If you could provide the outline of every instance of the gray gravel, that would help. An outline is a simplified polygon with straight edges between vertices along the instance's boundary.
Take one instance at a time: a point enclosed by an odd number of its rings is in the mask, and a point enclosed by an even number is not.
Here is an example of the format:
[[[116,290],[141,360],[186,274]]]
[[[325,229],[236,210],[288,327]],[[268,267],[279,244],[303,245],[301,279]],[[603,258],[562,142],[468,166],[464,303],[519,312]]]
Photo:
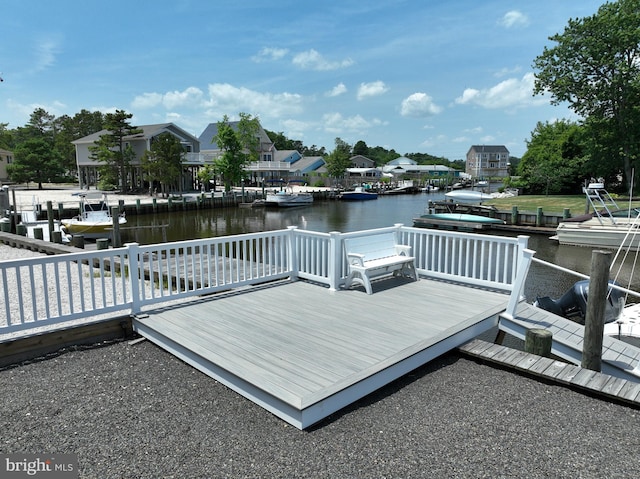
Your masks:
[[[424,477],[632,478],[640,476],[640,411],[468,360],[452,353],[433,362],[304,432],[296,429],[148,342],[133,345],[123,342],[101,347],[69,351],[48,359],[0,371],[0,432],[2,453],[78,453],[82,478],[268,478],[401,478]]]

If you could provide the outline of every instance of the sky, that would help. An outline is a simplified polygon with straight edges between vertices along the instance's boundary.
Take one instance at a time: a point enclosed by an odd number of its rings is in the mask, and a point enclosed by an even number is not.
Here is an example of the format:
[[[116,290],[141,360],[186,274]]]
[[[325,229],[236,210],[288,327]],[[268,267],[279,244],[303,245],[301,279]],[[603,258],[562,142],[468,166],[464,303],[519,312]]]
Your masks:
[[[198,138],[209,123],[220,122],[225,114],[233,121],[241,111],[258,117],[263,128],[332,152],[337,137],[352,145],[361,140],[370,147],[379,146],[401,153],[426,153],[451,160],[463,159],[472,145],[505,145],[513,156],[522,157],[537,122],[577,118],[566,105],[551,105],[550,96],[533,96],[533,60],[552,44],[548,37],[564,31],[569,19],[593,15],[605,1],[581,0],[538,0],[531,2],[500,0],[325,0],[312,2],[303,0],[109,0],[2,0],[0,19],[0,121],[10,129],[25,125],[37,107],[57,116],[74,115],[82,110],[113,112],[118,108],[132,114],[133,126],[172,122]]]

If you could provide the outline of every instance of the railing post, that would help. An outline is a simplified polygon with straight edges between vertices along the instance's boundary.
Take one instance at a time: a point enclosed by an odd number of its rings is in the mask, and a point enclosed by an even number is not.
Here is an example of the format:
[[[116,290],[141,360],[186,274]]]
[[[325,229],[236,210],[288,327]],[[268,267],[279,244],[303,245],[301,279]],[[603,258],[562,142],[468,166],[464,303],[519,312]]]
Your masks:
[[[297,236],[297,226],[288,226],[288,239],[287,243],[288,255],[287,261],[291,272],[290,276],[293,281],[297,280],[299,275],[298,264],[298,256],[296,236]]]
[[[342,246],[341,233],[336,231],[330,232],[328,258],[329,258],[328,271],[329,287],[330,291],[337,291],[340,285],[342,256]]]
[[[522,248],[524,249],[519,249],[520,253],[520,257],[517,264],[517,272],[515,280],[513,284],[508,304],[505,312],[505,316],[511,319],[515,318],[516,310],[518,304],[522,296],[527,276],[535,251]]]
[[[140,266],[139,259],[139,243],[128,243],[124,245],[127,249],[126,253],[128,260],[128,269],[129,267],[128,275],[130,284],[132,299],[131,314],[134,315],[140,312],[141,308],[140,287],[140,278],[143,276],[139,270]],[[122,272],[123,276],[126,272]]]

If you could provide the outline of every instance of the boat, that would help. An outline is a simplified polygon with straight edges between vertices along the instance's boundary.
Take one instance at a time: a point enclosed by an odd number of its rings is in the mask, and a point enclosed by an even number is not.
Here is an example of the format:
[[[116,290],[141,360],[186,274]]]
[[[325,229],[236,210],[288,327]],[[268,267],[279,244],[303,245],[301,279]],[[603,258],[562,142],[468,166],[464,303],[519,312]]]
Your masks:
[[[370,191],[362,186],[358,186],[353,190],[343,192],[338,195],[338,199],[345,201],[358,201],[373,200],[378,198],[377,192]]]
[[[477,202],[490,200],[493,199],[493,195],[482,193],[484,192],[473,190],[458,190],[445,193],[445,197],[452,200],[459,201],[473,201]]]
[[[640,344],[640,303],[625,303],[624,293],[609,286],[604,311],[604,334],[613,337],[624,340],[633,344]],[[557,300],[549,297],[538,297],[532,305],[584,325],[585,321],[587,308],[589,280],[579,280]],[[617,285],[616,281],[610,280],[609,285]]]
[[[82,235],[86,238],[93,239],[108,237],[111,233],[113,226],[113,220],[106,194],[102,193],[95,194],[82,192],[75,195],[80,197],[80,210],[78,215],[68,219],[62,219],[60,222],[65,232],[71,235]],[[126,223],[126,219],[124,213],[118,215],[118,224],[122,225]]]
[[[413,219],[413,227],[424,227],[441,228],[461,230],[472,230],[487,229],[496,224],[506,224],[501,219],[484,216],[465,213],[440,213],[433,212],[424,214],[419,217]]]
[[[640,251],[640,209],[636,208],[620,209],[614,200],[604,187],[604,183],[597,182],[589,184],[583,188],[591,212],[579,217],[561,221],[556,229],[556,235],[551,237],[561,244],[613,249],[624,249],[634,251]]]
[[[291,189],[287,188],[277,192],[267,193],[264,202],[264,206],[271,207],[291,207],[311,205],[313,202],[313,194],[302,192],[295,192]]]

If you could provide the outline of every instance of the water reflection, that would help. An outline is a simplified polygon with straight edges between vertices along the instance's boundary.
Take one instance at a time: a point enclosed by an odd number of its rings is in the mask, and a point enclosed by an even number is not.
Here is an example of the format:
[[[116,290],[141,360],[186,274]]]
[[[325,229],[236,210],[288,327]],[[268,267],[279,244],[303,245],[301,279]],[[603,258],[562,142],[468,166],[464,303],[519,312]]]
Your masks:
[[[163,241],[161,225],[169,225],[166,229],[166,242],[282,229],[291,226],[322,232],[338,231],[345,232],[390,226],[397,223],[412,225],[413,218],[423,213],[429,200],[443,199],[442,195],[422,195],[381,196],[376,201],[354,202],[343,202],[335,201],[317,202],[311,206],[280,210],[260,208],[230,208],[194,211],[182,211],[151,215],[129,217],[127,226],[132,228],[125,231],[123,240],[149,244]],[[529,247],[537,252],[535,257],[584,274],[589,274],[591,259],[591,249],[558,244],[544,235],[530,235]],[[534,263],[525,291],[526,298],[531,301],[537,296],[559,297],[579,278]],[[637,274],[633,274],[633,258],[628,258],[622,264],[622,268],[617,280],[624,286],[631,284],[631,289],[640,290],[640,281]]]

